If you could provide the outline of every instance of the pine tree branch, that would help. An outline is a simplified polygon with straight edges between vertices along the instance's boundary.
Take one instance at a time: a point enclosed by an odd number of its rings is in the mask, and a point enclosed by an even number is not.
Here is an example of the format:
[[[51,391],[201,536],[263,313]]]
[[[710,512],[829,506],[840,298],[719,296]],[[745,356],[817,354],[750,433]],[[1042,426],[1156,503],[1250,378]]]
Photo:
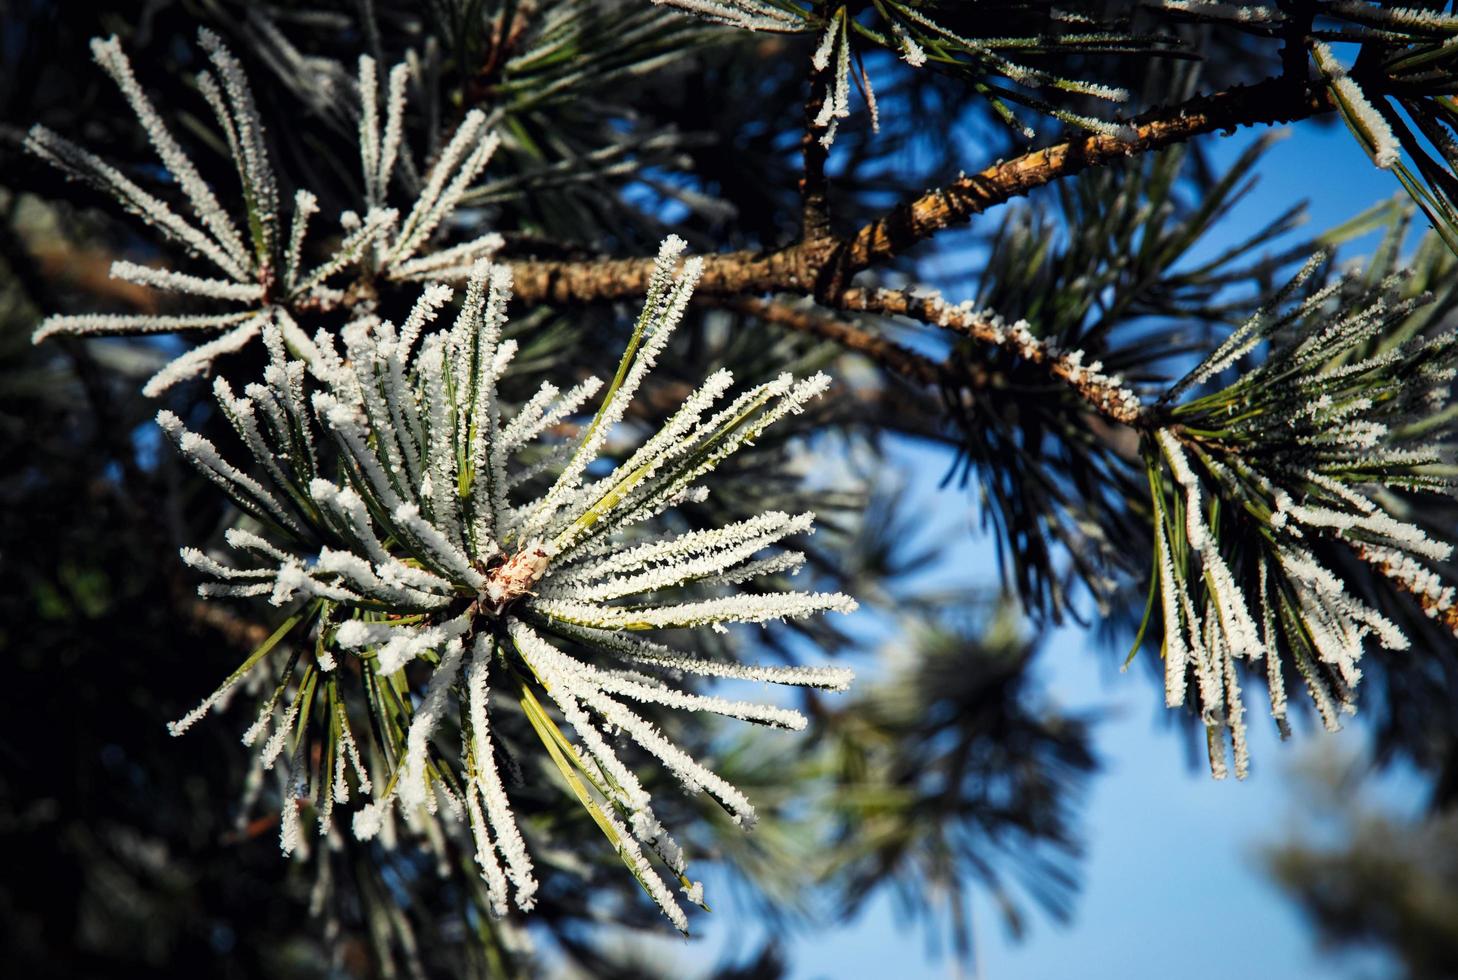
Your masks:
[[[938,384],[951,379],[947,366],[839,320],[752,297],[756,293],[813,294],[823,304],[844,310],[906,316],[1000,347],[1046,368],[1051,378],[1067,384],[1101,416],[1118,425],[1136,428],[1150,424],[1137,401],[1125,388],[1086,366],[1025,336],[1015,336],[987,317],[912,294],[844,288],[851,276],[985,210],[1057,180],[1134,154],[1155,151],[1213,131],[1299,119],[1332,109],[1324,89],[1277,77],[1249,86],[1240,86],[1148,115],[1124,139],[1093,134],[1020,156],[901,206],[846,239],[830,238],[824,204],[824,155],[814,135],[816,94],[825,95],[814,83],[806,107],[805,174],[801,185],[806,236],[825,234],[770,253],[744,251],[706,256],[697,297],[795,330],[826,338],[867,356],[894,373],[920,384]],[[517,298],[522,302],[570,305],[617,301],[640,296],[647,286],[652,262],[635,259],[597,259],[582,261],[525,261],[512,263]]]
[[[947,304],[935,295],[919,295],[907,291],[870,290],[855,288],[844,291],[838,301],[840,308],[850,311],[870,312],[886,316],[903,316],[952,331],[982,343],[992,345],[1046,369],[1050,377],[1067,385],[1098,414],[1112,422],[1134,428],[1149,425],[1149,419],[1135,396],[1115,379],[1103,375],[1096,365],[1083,365],[1080,355],[1062,353],[1016,326],[1011,328],[990,318],[986,314]]]
[[[931,358],[851,324],[816,311],[798,308],[787,303],[749,297],[716,304],[798,332],[832,341],[846,349],[866,356],[885,369],[917,384],[935,385],[948,380],[948,370],[946,366]]]
[[[836,296],[855,273],[900,255],[913,246],[988,209],[1056,181],[1132,155],[1159,150],[1210,132],[1299,120],[1333,109],[1324,88],[1277,76],[1249,86],[1239,86],[1144,115],[1128,136],[1086,135],[1016,157],[903,204],[827,249],[824,242],[801,242],[773,252],[740,251],[707,256],[698,296],[783,292],[814,293],[821,298]],[[600,259],[566,262],[521,261],[512,264],[518,297],[522,302],[573,305],[618,301],[642,294],[653,265],[651,259]],[[824,161],[806,157],[805,200],[815,202]]]
[[[515,297],[522,303],[561,306],[589,305],[640,298],[644,294],[655,263],[650,258],[598,258],[579,261],[521,261],[508,263],[513,275]],[[704,255],[703,276],[695,294],[699,296],[730,296],[761,293],[786,292],[809,293],[813,288],[816,270],[806,259],[806,253],[798,244],[772,252],[741,251]]]
[[[1239,86],[1149,113],[1134,122],[1127,137],[1090,134],[1016,157],[927,193],[863,227],[843,247],[833,279],[844,284],[855,273],[896,256],[938,232],[969,220],[972,216],[1062,178],[1136,154],[1157,150],[1218,130],[1293,121],[1330,111],[1333,107],[1324,89],[1277,76],[1249,86]]]

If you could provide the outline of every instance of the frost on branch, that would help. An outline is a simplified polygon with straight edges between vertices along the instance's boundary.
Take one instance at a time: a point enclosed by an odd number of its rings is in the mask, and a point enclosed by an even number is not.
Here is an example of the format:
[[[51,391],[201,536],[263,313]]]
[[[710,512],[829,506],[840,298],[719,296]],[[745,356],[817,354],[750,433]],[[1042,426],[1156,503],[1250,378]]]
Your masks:
[[[143,391],[152,397],[181,381],[207,372],[216,356],[241,349],[257,337],[264,322],[272,323],[290,348],[312,366],[317,352],[289,313],[364,306],[367,296],[340,287],[379,280],[463,280],[475,263],[494,254],[502,240],[493,233],[436,252],[428,248],[489,161],[499,142],[480,111],[468,112],[417,187],[407,187],[415,202],[403,212],[387,205],[391,187],[401,182],[399,162],[409,153],[403,138],[409,68],[398,64],[388,74],[382,123],[377,66],[368,56],[359,60],[359,151],[365,195],[360,213],[340,214],[331,252],[315,266],[305,262],[304,247],[318,205],[316,195],[302,188],[294,194],[287,225],[262,121],[240,63],[215,35],[205,29],[198,34],[213,68],[198,75],[197,83],[236,165],[240,186],[229,199],[242,201],[241,214],[231,214],[176,139],[138,82],[117,38],[92,40],[94,59],[118,84],[161,161],[178,186],[186,213],[181,213],[90,152],[39,125],[31,129],[25,145],[33,153],[109,195],[210,271],[201,275],[116,261],[111,277],[184,297],[234,304],[210,314],[187,316],[82,314],[49,316],[34,333],[36,343],[55,334],[91,335],[224,330],[222,336],[180,355],[149,381]],[[339,282],[346,271],[353,282]]]
[[[796,570],[804,556],[777,549],[789,537],[811,533],[812,515],[769,512],[716,529],[654,535],[655,517],[701,491],[700,479],[784,415],[799,411],[828,384],[823,374],[799,382],[787,375],[729,398],[730,374],[712,375],[658,430],[614,467],[601,454],[684,311],[701,269],[697,258],[678,264],[683,244],[672,237],[660,252],[645,305],[617,372],[590,419],[563,440],[561,425],[602,387],[593,381],[563,393],[547,383],[512,416],[497,391],[516,346],[501,335],[512,282],[506,270],[481,263],[471,274],[455,321],[446,329],[426,330],[453,295],[447,286],[429,285],[403,326],[369,317],[344,330],[342,351],[321,331],[312,394],[304,363],[289,356],[277,325],[262,327],[271,359],[262,379],[238,392],[222,378],[214,384],[218,404],[254,458],[247,473],[165,411],[158,420],[183,453],[271,535],[236,529],[228,534],[232,563],[189,548],[183,560],[208,576],[203,595],[261,596],[311,622],[315,638],[288,708],[276,713],[292,669],[246,739],[251,743],[274,726],[264,750],[267,767],[327,691],[326,746],[312,797],[321,834],[356,773],[359,795],[376,794],[352,819],[360,840],[384,834],[397,810],[421,834],[436,820],[447,834],[468,836],[495,911],[531,907],[536,886],[526,829],[515,819],[498,759],[492,699],[513,702],[638,881],[681,930],[688,923],[660,868],[696,897],[682,852],[657,817],[647,790],[605,733],[620,732],[692,792],[708,792],[744,827],[755,820],[749,799],[658,729],[642,706],[701,711],[789,729],[804,728],[806,718],[789,708],[704,695],[675,683],[688,674],[844,690],[851,676],[843,669],[745,665],[700,659],[639,635],[646,631],[794,619],[856,607],[847,596],[737,586]],[[351,716],[369,716],[380,770],[367,773],[354,740]],[[260,653],[174,728],[177,733],[194,723],[261,658]],[[550,703],[577,740],[558,728]]]
[[[1166,402],[1210,384],[1264,344],[1264,360],[1228,385],[1171,407],[1144,445],[1154,520],[1156,564],[1150,610],[1157,604],[1164,628],[1166,699],[1171,708],[1192,700],[1208,728],[1212,771],[1218,777],[1227,773],[1226,735],[1233,745],[1235,772],[1243,777],[1248,761],[1237,661],[1264,668],[1272,714],[1283,735],[1287,732],[1287,673],[1300,679],[1327,729],[1336,729],[1342,714],[1354,712],[1364,649],[1369,642],[1394,652],[1409,648],[1410,638],[1356,586],[1363,565],[1450,629],[1458,628],[1449,561],[1452,543],[1430,537],[1416,518],[1414,496],[1451,492],[1451,447],[1440,424],[1458,369],[1458,339],[1424,317],[1425,296],[1409,296],[1400,276],[1371,289],[1352,276],[1315,289],[1307,284],[1325,257],[1317,256],[1298,278],[1169,391]]]

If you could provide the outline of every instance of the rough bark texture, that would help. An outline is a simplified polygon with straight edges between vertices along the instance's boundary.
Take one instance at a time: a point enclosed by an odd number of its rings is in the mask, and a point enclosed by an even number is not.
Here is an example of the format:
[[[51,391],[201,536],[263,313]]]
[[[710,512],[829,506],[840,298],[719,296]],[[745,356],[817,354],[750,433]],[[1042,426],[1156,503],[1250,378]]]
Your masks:
[[[1114,160],[1164,148],[1216,130],[1297,120],[1328,111],[1333,107],[1323,89],[1277,77],[1249,86],[1242,86],[1150,113],[1133,123],[1127,136],[1085,135],[999,163],[901,205],[845,238],[831,236],[825,210],[823,158],[808,130],[805,146],[805,229],[815,236],[776,251],[723,253],[705,256],[704,274],[696,294],[703,296],[741,296],[779,292],[796,293],[834,302],[855,273],[895,257],[946,228],[961,224],[975,215],[1055,181]],[[651,258],[620,259],[602,258],[571,261],[520,261],[512,263],[517,297],[524,302],[567,306],[627,300],[643,295],[653,263]]]
[[[831,309],[905,316],[955,331],[980,342],[1007,346],[992,322],[905,294],[849,288],[854,274],[901,255],[915,245],[982,212],[1055,181],[1116,160],[1168,147],[1217,130],[1292,121],[1332,110],[1326,89],[1283,75],[1150,112],[1131,123],[1125,135],[1084,135],[999,163],[905,203],[848,236],[836,238],[831,227],[821,130],[812,124],[825,97],[826,73],[814,72],[805,109],[806,127],[802,145],[802,240],[773,252],[731,252],[704,256],[703,275],[695,293],[698,302],[736,309],[788,328],[825,338],[868,356],[887,369],[919,385],[959,384],[945,365],[830,315],[758,298],[773,293],[812,298]],[[567,306],[636,300],[645,293],[654,262],[648,258],[526,261],[511,262],[517,299],[523,303]],[[1149,421],[1116,391],[1092,381],[1063,360],[1020,349],[1017,353],[1046,368],[1051,378],[1070,386],[1095,412],[1116,425],[1138,428]]]
[[[1249,86],[1241,86],[1186,102],[1174,110],[1158,110],[1131,124],[1129,134],[1119,137],[1095,134],[1057,144],[993,166],[899,206],[884,217],[861,229],[845,244],[837,273],[842,278],[895,256],[941,230],[968,220],[971,216],[1057,180],[1112,161],[1183,142],[1195,136],[1238,126],[1266,125],[1309,117],[1332,108],[1325,91],[1294,86],[1282,76]]]

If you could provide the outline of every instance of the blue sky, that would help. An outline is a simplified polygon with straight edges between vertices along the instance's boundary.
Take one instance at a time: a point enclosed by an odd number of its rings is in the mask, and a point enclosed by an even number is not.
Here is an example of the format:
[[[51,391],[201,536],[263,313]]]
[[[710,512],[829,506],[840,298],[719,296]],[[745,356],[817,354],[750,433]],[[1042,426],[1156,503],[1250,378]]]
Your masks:
[[[1385,971],[1381,956],[1337,961],[1322,959],[1299,912],[1263,877],[1258,864],[1259,845],[1276,839],[1300,817],[1293,794],[1292,767],[1303,754],[1320,748],[1355,751],[1363,744],[1360,721],[1337,737],[1300,725],[1295,739],[1282,745],[1269,724],[1252,723],[1253,772],[1244,783],[1211,781],[1201,758],[1168,723],[1156,686],[1136,671],[1125,674],[1077,628],[1056,632],[1040,657],[1038,668],[1048,694],[1067,709],[1098,709],[1106,715],[1095,739],[1105,769],[1095,780],[1082,818],[1087,848],[1084,885],[1073,922],[1061,927],[1036,914],[1023,942],[1010,941],[987,902],[974,903],[979,961],[961,974],[992,978],[1059,977],[1179,978],[1186,980],[1248,976],[1271,980],[1317,976],[1379,975]],[[1399,190],[1393,177],[1375,169],[1341,126],[1303,126],[1272,149],[1260,167],[1260,184],[1204,247],[1213,250],[1241,237],[1300,197],[1310,200],[1312,234],[1338,223]],[[894,977],[909,980],[958,976],[957,963],[928,956],[924,932],[898,919],[884,897],[846,927],[802,937],[790,947],[794,978]],[[946,459],[905,447],[897,452],[916,505],[931,515],[925,534],[959,536],[966,543],[949,556],[949,566],[993,570],[992,546],[980,535],[966,494],[935,488]],[[757,934],[728,907],[702,924],[708,948],[747,953]],[[1232,160],[1255,134],[1239,134],[1215,150],[1216,163]],[[1392,793],[1414,795],[1413,781],[1397,779]]]

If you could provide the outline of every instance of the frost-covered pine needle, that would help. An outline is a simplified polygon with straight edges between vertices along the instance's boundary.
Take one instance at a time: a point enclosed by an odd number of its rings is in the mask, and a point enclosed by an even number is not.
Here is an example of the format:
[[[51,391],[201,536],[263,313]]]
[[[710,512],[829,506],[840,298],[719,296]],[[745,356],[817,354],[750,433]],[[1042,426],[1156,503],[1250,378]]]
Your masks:
[[[799,15],[765,0],[652,0],[655,4],[671,6],[722,24],[749,30],[770,31],[794,31],[801,28],[803,21]]]
[[[1329,81],[1338,107],[1344,119],[1366,148],[1376,167],[1391,169],[1401,159],[1401,144],[1387,120],[1342,66],[1329,46],[1321,41],[1312,45],[1313,57],[1317,66]]]
[[[600,388],[590,382],[565,393],[546,383],[512,417],[497,388],[516,347],[501,337],[511,279],[504,268],[476,265],[454,319],[431,330],[453,292],[430,284],[404,324],[362,319],[343,333],[347,360],[322,337],[312,370],[318,389],[305,397],[303,363],[286,357],[278,324],[262,326],[273,359],[260,386],[215,385],[219,404],[255,460],[246,473],[167,412],[158,417],[180,450],[274,536],[238,529],[226,536],[235,564],[189,548],[183,559],[213,579],[203,590],[247,590],[313,618],[315,656],[263,750],[266,765],[278,759],[323,688],[345,690],[345,657],[355,657],[370,697],[323,712],[332,730],[333,771],[309,781],[319,813],[374,791],[352,820],[361,840],[388,833],[394,810],[422,834],[457,833],[470,840],[495,911],[533,906],[535,887],[527,828],[518,824],[499,771],[494,697],[518,703],[537,737],[636,878],[680,929],[688,924],[663,870],[697,901],[701,889],[686,877],[683,853],[659,821],[638,776],[601,731],[617,730],[666,768],[688,792],[707,792],[747,827],[755,811],[741,791],[676,745],[652,718],[660,711],[705,712],[796,731],[806,718],[787,708],[701,693],[695,681],[715,677],[842,690],[851,679],[844,668],[747,665],[703,660],[641,636],[653,630],[789,620],[856,607],[847,595],[740,587],[798,569],[804,556],[780,546],[812,531],[813,515],[770,512],[717,529],[662,534],[655,519],[683,499],[725,458],[823,390],[826,378],[778,378],[731,396],[732,376],[716,373],[663,425],[613,467],[598,460],[684,312],[699,269],[674,238],[663,245],[646,305],[622,363],[586,425],[557,427]],[[350,713],[368,710],[390,770],[366,774],[348,725]],[[558,476],[534,499],[511,479],[545,448],[558,460]],[[211,709],[241,674],[173,726],[180,733]],[[248,740],[259,738],[287,692],[288,672]],[[464,752],[454,758],[435,748],[458,737]],[[285,846],[302,839],[290,815]],[[358,793],[350,789],[345,757],[358,775]],[[555,704],[572,740],[545,706]]]
[[[1237,661],[1266,660],[1264,675],[1277,728],[1287,732],[1287,670],[1299,676],[1327,728],[1355,709],[1361,659],[1368,642],[1396,652],[1412,645],[1404,630],[1372,606],[1335,571],[1343,554],[1366,564],[1398,591],[1409,594],[1426,614],[1458,632],[1458,610],[1448,565],[1453,543],[1431,536],[1403,507],[1399,493],[1450,492],[1451,449],[1420,423],[1447,405],[1458,370],[1458,341],[1446,330],[1391,343],[1387,340],[1423,303],[1398,276],[1369,289],[1352,275],[1318,288],[1308,285],[1327,257],[1316,256],[1288,285],[1170,390],[1160,404],[1214,382],[1264,345],[1264,358],[1229,384],[1170,408],[1145,445],[1155,513],[1156,579],[1165,638],[1166,702],[1183,705],[1191,687],[1211,735],[1211,771],[1225,771],[1225,734],[1233,744],[1236,775],[1244,775],[1248,762]]]
[[[387,204],[404,151],[408,66],[398,64],[388,74],[382,120],[376,64],[366,56],[359,63],[361,165],[365,191],[361,217],[349,211],[339,215],[322,259],[306,270],[304,254],[311,230],[319,232],[318,197],[307,189],[297,190],[286,222],[265,129],[240,62],[214,34],[203,29],[198,36],[212,66],[197,79],[233,159],[240,186],[226,194],[210,186],[139,84],[117,38],[93,40],[94,58],[119,86],[166,170],[179,187],[186,212],[181,213],[106,162],[43,127],[33,127],[24,143],[29,151],[107,193],[216,275],[115,262],[112,277],[187,299],[234,304],[232,309],[205,315],[61,315],[48,317],[33,334],[37,343],[55,334],[98,335],[222,329],[246,322],[254,324],[181,354],[149,381],[144,390],[151,397],[180,382],[207,373],[220,355],[237,351],[258,336],[261,317],[273,318],[296,354],[311,362],[312,344],[299,344],[288,334],[289,312],[340,308],[349,294],[341,281],[346,274],[399,281],[465,279],[476,262],[491,257],[502,243],[493,233],[440,250],[435,247],[444,227],[499,145],[480,112],[469,113],[423,180],[419,196],[403,211]],[[356,306],[356,315],[369,313],[364,302]]]

